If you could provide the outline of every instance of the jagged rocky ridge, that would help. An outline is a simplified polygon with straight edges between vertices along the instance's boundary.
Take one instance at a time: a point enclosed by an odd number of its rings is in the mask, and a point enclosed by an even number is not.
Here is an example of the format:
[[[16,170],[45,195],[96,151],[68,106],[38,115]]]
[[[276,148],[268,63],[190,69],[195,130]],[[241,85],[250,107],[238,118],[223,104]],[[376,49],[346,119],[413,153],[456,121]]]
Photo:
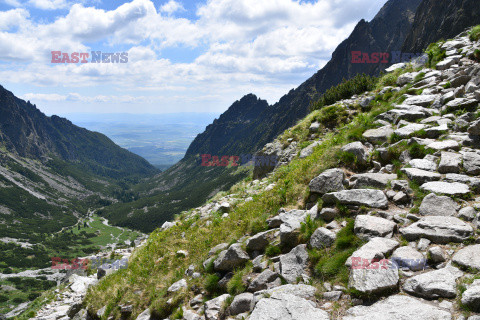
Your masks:
[[[380,104],[391,95],[400,94],[401,98],[377,114],[374,128],[361,132],[361,139],[341,146],[338,155],[344,165],[319,172],[307,183],[307,198],[300,208],[288,207],[268,216],[268,229],[247,234],[231,243],[219,243],[203,256],[203,263],[196,262],[184,270],[184,275],[162,279],[166,301],[162,308],[155,305],[145,310],[139,303],[111,302],[104,285],[125,281],[118,275],[107,277],[101,289],[93,288],[84,305],[89,311],[81,317],[98,317],[107,304],[113,318],[160,319],[168,316],[184,319],[212,320],[217,319],[345,319],[349,320],[384,319],[387,313],[389,319],[477,319],[480,305],[480,260],[479,217],[480,155],[477,150],[480,139],[480,120],[476,112],[480,106],[480,64],[472,59],[474,50],[480,48],[480,42],[472,43],[465,33],[441,45],[448,56],[433,69],[425,68],[418,70],[406,64],[393,67],[393,85],[337,103],[337,107],[346,107],[357,123],[371,104]],[[228,195],[219,195],[210,203],[185,213],[177,221],[165,224],[161,231],[153,234],[145,248],[148,258],[132,261],[138,263],[149,261],[158,251],[162,252],[156,263],[171,265],[196,254],[193,243],[186,242],[189,232],[202,232],[215,225],[229,225],[229,220],[237,219],[236,210],[255,202],[259,195],[278,190],[281,181],[271,179],[283,175],[279,166],[274,174],[261,180],[246,181]],[[310,159],[317,152],[328,150],[330,139],[340,134],[341,129],[327,130],[311,116],[279,138],[278,143],[297,146],[283,168],[294,170]],[[318,280],[318,271],[313,268],[311,250],[324,250],[324,255],[338,247],[338,241],[351,226],[353,234],[363,242],[351,252],[345,262],[349,274],[347,284]],[[249,270],[239,278],[244,286],[242,294],[233,290],[212,298],[198,280],[212,272],[220,276],[218,285],[230,287],[239,270]],[[186,245],[174,255],[157,246],[166,237],[177,238]],[[302,125],[310,130],[306,138],[311,145],[300,149],[294,135]],[[312,221],[319,221],[320,225],[306,240],[304,226],[312,225]],[[283,252],[272,252],[272,246],[282,248]]]

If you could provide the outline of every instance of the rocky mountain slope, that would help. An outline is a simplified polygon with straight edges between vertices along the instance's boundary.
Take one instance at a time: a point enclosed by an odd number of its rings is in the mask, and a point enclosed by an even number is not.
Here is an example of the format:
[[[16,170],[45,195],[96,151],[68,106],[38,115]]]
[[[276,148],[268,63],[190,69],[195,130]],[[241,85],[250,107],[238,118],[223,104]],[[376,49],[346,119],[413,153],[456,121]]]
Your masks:
[[[108,208],[102,213],[114,222],[124,226],[139,228],[144,231],[151,231],[181,211],[201,204],[209,197],[222,190],[226,190],[245,177],[244,170],[239,173],[221,167],[207,168],[200,166],[201,161],[200,154],[209,154],[217,156],[238,156],[255,153],[285,130],[307,115],[311,103],[317,100],[324,91],[346,79],[350,78],[359,73],[376,74],[391,64],[351,64],[351,51],[376,52],[392,52],[400,49],[411,26],[416,9],[421,0],[389,0],[371,22],[360,21],[350,36],[338,46],[332,55],[331,61],[323,68],[297,88],[292,90],[273,105],[250,94],[233,103],[229,109],[192,142],[184,158],[165,172],[157,176],[147,183],[137,188],[143,198],[139,201]],[[149,212],[142,212],[146,206]],[[140,220],[149,221],[144,224]]]
[[[374,91],[352,97],[311,113],[297,125],[285,131],[274,143],[299,146],[299,152],[263,180],[244,180],[225,193],[219,194],[203,206],[183,213],[175,221],[152,233],[145,246],[133,253],[127,269],[104,278],[88,292],[78,319],[191,319],[206,320],[229,319],[285,319],[289,320],[330,319],[360,320],[365,319],[477,319],[480,314],[480,283],[479,192],[480,154],[477,149],[480,136],[480,26],[451,40],[430,46],[428,65],[424,66],[418,63],[398,65],[379,80]],[[337,127],[327,126],[325,120],[336,121]]]

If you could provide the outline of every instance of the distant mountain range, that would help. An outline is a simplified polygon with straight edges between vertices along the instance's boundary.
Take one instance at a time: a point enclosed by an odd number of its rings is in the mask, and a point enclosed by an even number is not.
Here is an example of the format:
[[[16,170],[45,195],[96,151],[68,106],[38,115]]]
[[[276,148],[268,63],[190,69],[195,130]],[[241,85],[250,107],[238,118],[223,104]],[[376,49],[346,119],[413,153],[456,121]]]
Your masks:
[[[15,97],[11,92],[0,86],[0,144],[4,146],[6,150],[21,157],[38,159],[44,162],[56,158],[72,163],[96,175],[111,178],[140,177],[150,176],[157,173],[156,169],[144,159],[118,146],[105,135],[78,127],[68,120],[57,116],[48,117],[38,110],[35,105]]]

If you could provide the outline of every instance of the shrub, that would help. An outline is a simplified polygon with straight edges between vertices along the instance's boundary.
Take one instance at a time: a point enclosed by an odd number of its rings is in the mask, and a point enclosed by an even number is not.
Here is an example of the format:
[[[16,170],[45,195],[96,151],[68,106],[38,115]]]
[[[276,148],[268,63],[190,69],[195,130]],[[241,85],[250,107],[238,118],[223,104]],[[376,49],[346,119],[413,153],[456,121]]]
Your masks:
[[[276,256],[280,254],[281,254],[281,249],[277,246],[270,245],[266,248],[265,252],[266,256],[271,257]]]
[[[470,31],[469,37],[471,41],[479,41],[480,39],[480,25],[475,27]]]
[[[440,48],[440,43],[434,43],[430,45],[429,46],[426,51],[427,54],[429,59],[428,60],[427,66],[431,68],[433,68],[441,61],[446,57],[446,50]]]
[[[348,80],[344,79],[339,85],[331,87],[331,88],[325,91],[318,101],[311,105],[311,111],[320,109],[325,106],[333,104],[338,101],[349,98],[356,94],[360,94],[364,92],[373,90],[377,82],[377,78],[373,77],[364,74],[360,74]]]
[[[218,275],[214,274],[210,275],[209,274],[205,280],[204,287],[207,292],[212,295],[219,292],[220,290],[218,282],[220,281],[220,279]]]
[[[227,284],[227,290],[230,295],[234,296],[242,293],[246,291],[246,287],[244,282],[243,280],[244,276],[248,274],[252,269],[252,265],[248,265],[243,269],[239,270],[235,271],[235,272],[233,276]]]
[[[319,114],[317,120],[325,126],[325,127],[332,128],[344,123],[348,116],[348,113],[345,107],[341,105],[331,105],[321,109]]]
[[[305,222],[301,224],[300,235],[301,241],[299,242],[305,243],[309,241],[312,235],[321,225],[321,221],[312,219],[310,215],[307,215]]]

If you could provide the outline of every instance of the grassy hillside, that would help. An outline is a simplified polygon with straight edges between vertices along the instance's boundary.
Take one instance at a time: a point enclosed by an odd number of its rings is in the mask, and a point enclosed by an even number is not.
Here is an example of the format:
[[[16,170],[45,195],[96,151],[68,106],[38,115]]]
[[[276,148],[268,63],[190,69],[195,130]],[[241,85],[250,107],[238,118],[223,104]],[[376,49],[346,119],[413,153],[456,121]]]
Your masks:
[[[338,148],[349,142],[363,140],[362,135],[365,130],[372,128],[375,116],[391,108],[393,103],[400,103],[409,87],[397,92],[388,92],[382,95],[377,95],[375,100],[369,107],[362,109],[358,104],[350,105],[336,105],[332,108],[339,110],[344,109],[345,117],[339,118],[337,127],[333,130],[325,123],[320,133],[321,144],[315,148],[313,154],[303,159],[297,158],[277,171],[261,185],[253,182],[248,179],[234,186],[228,193],[230,197],[239,200],[227,218],[222,218],[219,214],[203,220],[196,211],[184,212],[177,220],[177,225],[166,231],[157,230],[152,233],[147,245],[136,252],[129,263],[129,267],[105,279],[97,286],[90,291],[84,303],[94,313],[102,307],[107,306],[104,317],[114,316],[119,319],[120,311],[118,305],[125,303],[133,304],[134,308],[133,318],[149,306],[160,319],[175,313],[178,307],[193,297],[192,291],[181,291],[174,294],[167,294],[167,288],[174,282],[182,278],[186,269],[192,264],[203,274],[200,278],[189,281],[189,286],[204,289],[212,297],[220,294],[215,285],[215,275],[204,270],[202,264],[211,248],[220,243],[233,243],[245,235],[259,232],[267,229],[266,219],[277,214],[278,209],[282,207],[287,209],[304,208],[309,197],[308,184],[311,179],[326,169],[344,165],[346,160]],[[353,226],[347,209],[338,222],[345,222],[346,226],[341,232],[333,249],[324,251],[314,249],[310,252],[313,262],[314,275],[313,284],[320,288],[324,280],[336,284],[346,284],[347,269],[343,264],[347,258],[361,243],[353,233]],[[314,111],[292,128],[278,138],[285,144],[290,137],[301,143],[308,146],[309,128],[312,122],[326,118],[324,109]],[[237,281],[241,275],[249,273],[248,264],[244,270],[238,270],[226,289],[232,293],[239,293],[246,289]],[[401,71],[380,78],[376,92],[377,94],[383,86],[393,84]],[[325,222],[319,221],[310,221],[302,229],[302,237],[308,238],[316,227]],[[177,254],[177,250],[186,250],[188,254],[187,258]],[[266,192],[265,186],[272,183],[274,187]],[[266,249],[273,253],[282,248]],[[251,201],[244,201],[249,197],[253,197]]]

